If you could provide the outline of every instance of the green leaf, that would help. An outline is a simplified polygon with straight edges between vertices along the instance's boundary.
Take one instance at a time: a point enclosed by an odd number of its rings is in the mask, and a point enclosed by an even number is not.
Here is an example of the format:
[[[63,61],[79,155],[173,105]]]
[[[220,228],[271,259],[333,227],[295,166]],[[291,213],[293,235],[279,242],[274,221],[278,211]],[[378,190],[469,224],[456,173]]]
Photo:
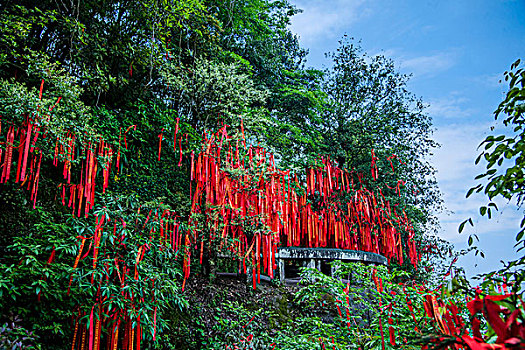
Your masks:
[[[483,206],[479,208],[479,211],[482,216],[484,216],[485,215],[487,211],[487,207]]]
[[[521,229],[523,230],[520,230],[516,237],[516,241],[520,241],[522,240],[525,233],[525,229]]]
[[[489,207],[493,207],[495,210],[499,210],[498,209],[497,205],[493,202],[492,202],[488,204]]]
[[[483,178],[487,176],[489,174],[485,173],[482,173],[484,174],[477,175],[475,178],[475,180],[478,180]]]
[[[467,222],[471,223],[472,226],[471,220],[470,218],[465,220],[461,223],[460,223],[458,231],[460,232],[458,233],[462,233],[464,229],[464,227]]]
[[[483,153],[479,154],[475,160],[475,164],[477,165],[481,159],[483,155]]]

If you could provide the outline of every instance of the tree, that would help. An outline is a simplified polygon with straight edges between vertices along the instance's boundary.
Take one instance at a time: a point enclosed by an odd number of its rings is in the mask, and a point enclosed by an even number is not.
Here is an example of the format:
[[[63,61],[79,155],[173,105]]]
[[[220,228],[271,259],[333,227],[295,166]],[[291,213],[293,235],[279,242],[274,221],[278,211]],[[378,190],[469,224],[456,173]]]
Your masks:
[[[423,247],[428,233],[436,229],[437,223],[435,212],[441,208],[441,198],[434,175],[435,170],[428,160],[431,151],[439,145],[432,139],[431,118],[425,114],[423,102],[407,90],[408,77],[396,71],[393,61],[382,56],[368,57],[357,44],[345,36],[336,52],[330,55],[334,64],[332,68],[326,72],[323,89],[327,96],[320,128],[323,132],[321,152],[328,155],[342,167],[354,170],[359,176],[355,179],[356,183],[361,182],[370,188],[382,189],[377,195],[386,197],[392,204],[405,211],[412,222]]]
[[[487,206],[482,206],[479,210],[481,215],[491,218],[493,210],[498,210],[497,205],[493,202],[494,198],[502,197],[510,201],[515,199],[519,207],[523,205],[525,198],[525,180],[524,176],[525,160],[525,116],[525,68],[519,64],[522,61],[518,60],[511,65],[511,70],[504,73],[505,81],[509,81],[509,89],[504,100],[499,105],[494,113],[496,121],[499,117],[507,128],[505,134],[499,135],[489,135],[479,146],[484,148],[476,160],[477,165],[483,158],[486,163],[486,171],[475,178],[478,179],[486,179],[487,183],[478,185],[468,191],[467,196],[483,191],[487,195],[489,202]],[[519,251],[525,248],[525,215],[520,224],[520,229],[516,237],[516,246],[520,246]],[[465,225],[464,221],[460,227],[460,233]]]
[[[5,78],[16,77],[17,81],[31,82],[32,77],[25,71],[33,64],[30,58],[33,53],[48,56],[51,62],[59,62],[73,76],[79,79],[77,83],[83,90],[82,100],[89,105],[103,105],[113,108],[119,108],[139,98],[151,97],[152,84],[158,79],[157,67],[168,52],[187,61],[188,53],[201,41],[210,42],[208,34],[217,24],[205,15],[204,5],[199,1],[166,2],[163,6],[157,1],[134,2],[130,1],[89,1],[62,3],[44,0],[36,5],[31,1],[5,1],[0,6],[1,15],[0,21],[4,30],[0,44],[2,51],[0,63],[2,70],[0,77]],[[170,40],[181,44],[174,48]]]
[[[494,348],[511,349],[524,347],[525,343],[525,317],[523,301],[525,276],[525,255],[516,260],[504,262],[502,268],[474,277],[481,282],[473,289],[463,276],[452,277],[447,287],[443,289],[437,304],[447,311],[430,313],[435,320],[431,321],[437,325],[445,319],[450,319],[457,314],[458,306],[464,299],[469,300],[466,306],[469,311],[468,322],[456,321],[456,327],[436,327],[435,333],[420,339],[420,344],[433,344],[433,348],[439,349],[454,346],[469,349]],[[499,210],[494,199],[503,198],[509,201],[515,200],[520,208],[523,204],[525,191],[523,175],[525,164],[525,131],[523,127],[525,114],[525,70],[518,59],[504,75],[509,84],[509,89],[504,99],[499,105],[494,113],[495,119],[501,118],[506,128],[504,134],[487,136],[480,146],[482,150],[476,160],[476,164],[485,161],[486,170],[475,178],[485,181],[467,191],[467,198],[473,194],[482,192],[488,197],[489,203],[479,208],[480,215],[491,219],[494,211]],[[525,247],[525,215],[520,224],[519,231],[515,239],[519,252]],[[473,222],[470,217],[458,226],[461,233],[467,223],[473,226]],[[473,240],[470,236],[468,243],[472,250],[479,252],[473,245]]]
[[[486,171],[476,177],[477,180],[487,180],[470,189],[467,194],[467,198],[473,194],[483,192],[489,199],[488,204],[479,208],[480,215],[492,218],[492,212],[498,210],[497,204],[493,200],[497,198],[503,198],[509,201],[515,200],[519,208],[523,206],[525,195],[524,171],[525,165],[525,101],[525,68],[520,64],[521,60],[517,59],[511,66],[510,70],[504,73],[504,79],[509,82],[509,88],[504,100],[500,103],[494,114],[496,120],[501,119],[505,128],[505,134],[495,135],[489,135],[479,146],[484,148],[475,161],[478,165],[483,159],[486,163]],[[525,214],[515,238],[518,253],[525,248]],[[525,271],[523,267],[525,260],[525,256],[514,262],[510,262],[502,271],[508,271],[510,267],[518,270],[520,280],[525,280]],[[473,226],[472,218],[469,218],[460,224],[458,232],[462,232],[467,222]],[[473,246],[473,239],[469,237],[469,246]],[[518,274],[513,278],[518,279]]]
[[[156,280],[155,288],[163,291],[161,298],[146,304],[141,324],[151,329],[151,312],[155,309],[159,331],[173,301],[178,300],[178,256],[167,246],[138,250],[149,238],[161,242],[163,226],[188,219],[191,206],[189,168],[192,151],[198,150],[203,131],[214,128],[221,122],[237,125],[244,116],[247,136],[254,141],[265,127],[268,88],[280,78],[280,69],[285,66],[292,71],[296,69],[297,41],[285,26],[293,12],[287,2],[257,1],[227,3],[219,1],[93,1],[67,3],[48,1],[5,1],[0,4],[0,118],[1,173],[9,163],[14,169],[23,163],[39,169],[40,185],[37,200],[34,194],[36,170],[29,176],[0,184],[0,267],[5,272],[0,279],[0,322],[11,312],[21,316],[25,327],[34,328],[42,344],[54,344],[58,347],[71,347],[73,329],[68,326],[79,310],[87,313],[79,321],[84,330],[90,320],[89,311],[96,305],[117,310],[115,305],[98,303],[101,291],[115,291],[123,286],[115,279],[125,271],[137,269],[138,261],[143,258],[143,269],[138,268],[138,282],[132,282],[133,293],[152,300],[151,287],[146,281]],[[95,185],[95,204],[84,218],[71,219],[71,208],[61,196],[86,178],[87,151],[98,147],[103,139],[105,146],[97,149],[112,150],[114,157],[98,153],[95,158],[99,166],[93,173],[93,180],[112,169],[107,186]],[[126,297],[118,302],[129,322],[139,323],[135,306]],[[77,237],[92,239],[98,235],[104,238],[99,248],[106,253],[96,265],[95,243],[83,247]],[[127,227],[96,229],[96,222],[103,213]],[[33,163],[24,154],[29,124],[42,131],[27,148]],[[81,255],[71,286],[71,296],[67,295],[73,261]],[[106,274],[98,288],[90,276]],[[128,225],[143,220],[147,231]],[[62,167],[72,174],[70,183],[63,178]],[[131,229],[134,238],[119,242]],[[33,186],[33,192],[21,189],[20,184]],[[68,145],[74,145],[76,151],[67,156]],[[173,264],[163,263],[169,256]],[[78,203],[79,211],[87,206]],[[14,157],[5,155],[14,150]],[[126,295],[125,289],[116,294]],[[170,218],[162,217],[168,211]],[[122,244],[129,248],[125,253]]]
[[[283,81],[276,88],[270,96],[269,118],[270,122],[265,134],[265,142],[278,158],[282,167],[290,168],[299,172],[311,166],[322,152],[323,148],[323,131],[321,127],[323,112],[326,105],[326,94],[322,89],[323,74],[320,70],[310,70],[283,71]]]
[[[396,180],[404,180],[407,187],[420,192],[416,195],[412,195],[411,203],[418,199],[421,205],[430,208],[439,206],[440,200],[433,175],[435,171],[426,159],[437,145],[431,138],[431,118],[424,113],[424,104],[407,90],[408,77],[396,71],[393,61],[382,56],[370,57],[363,53],[359,45],[345,37],[336,52],[330,55],[334,63],[332,70],[327,72],[324,88],[328,96],[328,107],[325,111],[323,127],[325,136],[323,153],[329,154],[342,166],[357,169],[366,175],[371,173],[362,166],[370,164],[372,148],[380,160],[395,154],[400,162],[396,161]],[[377,165],[385,169],[391,165],[386,163]],[[383,175],[389,173],[383,170]],[[387,192],[387,186],[382,186]]]
[[[248,119],[248,125],[259,123],[262,116],[258,111],[264,105],[267,94],[266,90],[256,87],[249,72],[243,72],[242,67],[236,62],[229,64],[201,58],[197,58],[191,66],[180,66],[169,61],[161,73],[168,88],[166,95],[169,102],[168,106],[176,110],[191,126],[195,131],[213,130],[219,126],[221,122],[230,125],[239,125],[239,116]]]

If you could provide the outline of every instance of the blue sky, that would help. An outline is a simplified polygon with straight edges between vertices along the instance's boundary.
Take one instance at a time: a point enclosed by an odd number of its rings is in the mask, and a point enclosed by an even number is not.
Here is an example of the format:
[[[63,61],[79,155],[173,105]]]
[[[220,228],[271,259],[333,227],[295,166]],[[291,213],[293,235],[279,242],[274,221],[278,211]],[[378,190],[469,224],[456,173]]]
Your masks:
[[[408,90],[421,97],[428,106],[427,112],[433,119],[435,128],[434,139],[442,145],[434,154],[432,161],[438,171],[437,177],[447,210],[439,215],[442,227],[440,236],[455,244],[458,249],[465,248],[468,235],[473,232],[479,236],[478,246],[485,252],[485,259],[470,255],[459,260],[469,276],[499,268],[501,259],[506,261],[519,257],[512,246],[523,213],[514,204],[503,201],[498,202],[501,211],[490,221],[478,217],[478,207],[486,202],[483,196],[465,199],[466,191],[475,184],[474,177],[483,171],[483,167],[474,165],[478,145],[488,134],[490,126],[495,125],[493,112],[504,96],[506,85],[499,82],[504,73],[517,58],[525,59],[525,0],[479,0],[475,1],[423,0],[398,1],[380,0],[339,0],[331,1],[309,0],[290,1],[304,11],[292,19],[292,30],[299,35],[302,46],[309,49],[307,65],[318,68],[330,66],[323,53],[335,50],[344,34],[361,41],[361,45],[368,54],[382,54],[393,59],[401,72],[412,75]],[[460,235],[457,231],[459,223],[471,216],[476,225]]]

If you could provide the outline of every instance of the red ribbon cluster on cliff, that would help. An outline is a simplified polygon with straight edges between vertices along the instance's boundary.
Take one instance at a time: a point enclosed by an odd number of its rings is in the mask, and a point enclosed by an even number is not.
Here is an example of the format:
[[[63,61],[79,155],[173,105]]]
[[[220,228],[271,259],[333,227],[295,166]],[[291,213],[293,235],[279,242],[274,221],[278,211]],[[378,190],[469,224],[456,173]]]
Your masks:
[[[277,246],[327,247],[358,250],[377,253],[402,263],[405,254],[415,266],[419,259],[414,238],[414,231],[404,211],[398,212],[381,194],[380,198],[360,184],[355,185],[349,172],[336,166],[327,158],[322,158],[318,167],[307,170],[305,187],[296,174],[278,169],[272,154],[259,147],[246,147],[245,143],[230,138],[224,126],[216,134],[205,135],[202,150],[195,158],[192,153],[191,168],[191,180],[197,182],[192,194],[192,213],[206,213],[208,227],[212,227],[207,238],[198,235],[196,231],[188,231],[185,239],[187,247],[200,246],[201,257],[205,240],[210,244],[215,241],[244,259],[251,258],[259,275],[261,267],[272,278],[275,265],[275,254]],[[185,278],[189,277],[191,250],[186,250],[184,266]],[[262,230],[253,230],[253,223],[269,228],[269,232]],[[248,220],[252,225],[247,228],[238,223]],[[312,199],[315,195],[320,199],[316,209]]]

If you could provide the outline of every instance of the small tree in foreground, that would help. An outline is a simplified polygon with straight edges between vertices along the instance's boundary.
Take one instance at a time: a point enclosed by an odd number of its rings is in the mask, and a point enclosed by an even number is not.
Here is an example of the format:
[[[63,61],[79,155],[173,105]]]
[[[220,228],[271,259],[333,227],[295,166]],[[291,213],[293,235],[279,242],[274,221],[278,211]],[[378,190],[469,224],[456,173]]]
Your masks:
[[[524,306],[522,298],[524,293],[523,284],[525,280],[525,255],[516,260],[504,263],[503,268],[478,276],[483,279],[478,288],[472,289],[465,280],[462,284],[456,279],[452,281],[452,292],[465,294],[470,315],[467,323],[460,325],[456,323],[452,330],[447,319],[456,315],[452,312],[431,308],[429,303],[429,316],[433,317],[439,327],[440,335],[424,338],[432,345],[424,346],[425,349],[521,349],[525,347],[525,321]],[[524,173],[525,163],[525,70],[518,59],[505,74],[505,81],[509,81],[509,89],[504,100],[500,103],[494,114],[496,119],[503,118],[503,125],[508,128],[504,135],[489,135],[479,146],[484,148],[476,160],[477,165],[483,158],[487,163],[485,172],[475,178],[479,180],[486,179],[487,183],[479,184],[468,191],[467,196],[484,191],[490,202],[479,209],[480,214],[490,219],[494,210],[499,210],[494,200],[501,196],[509,201],[516,200],[519,207],[523,205],[525,197]],[[525,215],[520,224],[520,229],[515,239],[518,252],[525,248]],[[460,223],[459,231],[462,232],[467,222],[473,226],[472,218]],[[469,237],[469,246],[474,242]],[[447,320],[445,327],[442,320]]]

